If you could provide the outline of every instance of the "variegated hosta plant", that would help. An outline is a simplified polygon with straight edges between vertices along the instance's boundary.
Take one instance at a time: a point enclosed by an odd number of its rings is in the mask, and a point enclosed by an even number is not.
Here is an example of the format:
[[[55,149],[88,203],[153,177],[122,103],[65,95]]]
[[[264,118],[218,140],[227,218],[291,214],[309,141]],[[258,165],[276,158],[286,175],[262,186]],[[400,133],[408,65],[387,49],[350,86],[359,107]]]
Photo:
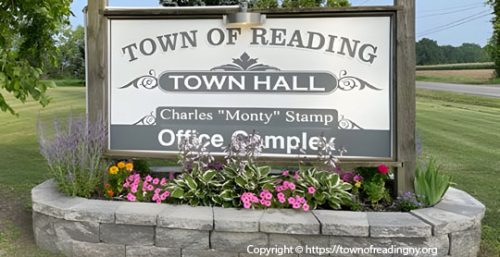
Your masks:
[[[351,184],[347,183],[340,179],[339,174],[327,171],[318,170],[312,167],[311,169],[303,170],[299,173],[299,178],[297,181],[297,190],[307,192],[310,187],[315,188],[314,193],[310,194],[305,194],[311,209],[314,209],[318,207],[328,207],[334,209],[339,209],[344,205],[351,203],[352,198],[351,194],[347,191],[351,189]]]
[[[242,169],[237,165],[228,165],[220,172],[224,179],[220,196],[221,203],[220,204],[225,207],[234,206],[242,206],[239,197],[246,192],[251,192],[257,194],[263,190],[273,190],[275,178],[269,175],[272,167],[266,166],[259,166],[251,164],[247,164]]]
[[[189,204],[193,206],[211,206],[220,202],[219,194],[222,186],[223,178],[218,171],[211,169],[204,171],[195,166],[191,172],[184,173],[172,182],[171,189],[171,199],[175,202]]]

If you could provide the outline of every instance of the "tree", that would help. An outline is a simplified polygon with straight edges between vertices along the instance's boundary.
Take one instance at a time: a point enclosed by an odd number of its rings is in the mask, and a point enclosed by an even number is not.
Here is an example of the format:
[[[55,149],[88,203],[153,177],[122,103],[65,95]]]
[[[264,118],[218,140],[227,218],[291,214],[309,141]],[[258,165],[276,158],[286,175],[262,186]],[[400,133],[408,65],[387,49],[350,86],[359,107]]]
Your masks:
[[[11,94],[17,99],[24,103],[30,97],[37,101],[44,106],[48,104],[49,100],[45,94],[47,86],[39,80],[47,60],[54,62],[54,54],[56,49],[53,36],[64,24],[68,24],[68,18],[71,12],[70,8],[71,0],[25,0],[21,1],[0,1],[0,91],[0,110],[16,114],[5,98],[3,94]]]
[[[487,0],[487,3],[491,5],[493,7],[494,11],[494,15],[495,15],[492,21],[493,25],[493,34],[492,38],[494,41],[492,45],[492,48],[489,49],[493,51],[493,53],[492,57],[495,63],[495,69],[497,78],[498,77],[500,77],[500,25],[500,1],[496,0]]]
[[[444,58],[439,46],[436,41],[430,39],[424,38],[422,39],[416,43],[416,57],[417,65],[438,64],[443,62]]]
[[[69,25],[58,36],[56,41],[58,50],[56,54],[57,65],[49,65],[45,73],[49,78],[71,78],[84,79],[85,73],[85,41],[84,36],[85,34],[83,26],[79,26],[73,30]]]
[[[492,61],[487,51],[487,47],[483,48],[477,44],[469,43],[464,43],[458,47],[447,45],[442,46],[438,45],[436,41],[424,38],[416,43],[416,49],[417,65],[443,64],[456,63],[464,63],[485,62]]]

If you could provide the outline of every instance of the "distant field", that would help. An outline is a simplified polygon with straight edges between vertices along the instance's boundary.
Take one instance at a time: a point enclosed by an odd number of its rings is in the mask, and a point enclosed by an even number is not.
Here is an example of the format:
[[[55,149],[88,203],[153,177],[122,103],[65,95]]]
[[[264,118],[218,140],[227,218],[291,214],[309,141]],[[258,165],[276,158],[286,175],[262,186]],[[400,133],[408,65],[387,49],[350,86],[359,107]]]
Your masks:
[[[415,68],[418,70],[463,70],[474,69],[472,70],[481,69],[494,69],[494,63],[492,62],[488,62],[484,63],[467,63],[449,64],[427,65],[419,65]]]
[[[493,79],[495,73],[493,69],[478,69],[476,70],[417,70],[416,72],[417,80],[422,81],[429,81],[438,82],[453,83],[476,84],[500,84],[500,80],[496,79]]]

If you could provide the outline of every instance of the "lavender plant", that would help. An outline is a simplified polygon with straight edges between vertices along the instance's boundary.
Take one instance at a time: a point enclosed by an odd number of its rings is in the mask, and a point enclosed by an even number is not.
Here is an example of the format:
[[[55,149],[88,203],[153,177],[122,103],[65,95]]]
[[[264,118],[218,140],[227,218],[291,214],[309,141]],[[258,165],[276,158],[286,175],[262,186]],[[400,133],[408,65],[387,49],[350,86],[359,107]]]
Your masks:
[[[86,119],[79,117],[69,117],[65,123],[57,119],[53,124],[53,134],[49,135],[48,131],[43,126],[41,122],[38,125],[40,151],[47,161],[50,174],[56,181],[61,191],[67,195],[72,196],[89,197],[95,192],[97,187],[102,180],[104,167],[102,160],[103,153],[105,148],[107,131],[103,118],[90,124]]]

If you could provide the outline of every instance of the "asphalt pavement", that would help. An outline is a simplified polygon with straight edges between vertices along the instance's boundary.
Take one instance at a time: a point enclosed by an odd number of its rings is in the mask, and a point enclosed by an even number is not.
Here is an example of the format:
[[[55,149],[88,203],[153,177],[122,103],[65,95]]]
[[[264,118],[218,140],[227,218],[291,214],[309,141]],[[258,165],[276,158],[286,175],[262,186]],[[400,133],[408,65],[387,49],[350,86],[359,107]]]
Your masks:
[[[493,97],[500,98],[500,85],[487,85],[489,86],[481,85],[475,85],[457,84],[453,84],[432,82],[416,81],[416,87],[419,88],[424,89],[446,91],[455,92],[468,94],[473,95]]]

